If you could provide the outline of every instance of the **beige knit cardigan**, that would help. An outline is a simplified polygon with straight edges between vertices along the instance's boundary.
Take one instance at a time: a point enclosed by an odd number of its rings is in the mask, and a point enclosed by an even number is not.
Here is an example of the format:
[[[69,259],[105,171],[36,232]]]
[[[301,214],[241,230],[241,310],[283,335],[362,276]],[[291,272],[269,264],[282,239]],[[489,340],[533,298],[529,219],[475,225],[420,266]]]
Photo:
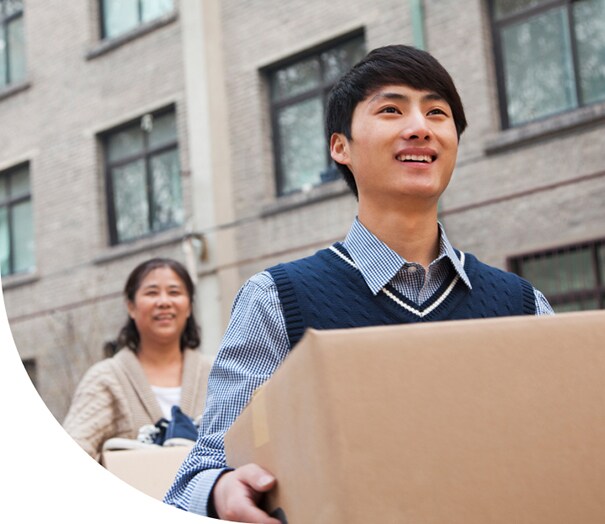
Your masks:
[[[131,349],[123,348],[114,356],[94,364],[85,374],[75,391],[70,408],[63,423],[64,428],[80,446],[96,460],[100,461],[103,442],[112,437],[136,438],[140,427],[146,424],[155,424],[163,415],[159,405],[135,353]],[[204,408],[208,375],[212,362],[212,358],[202,354],[199,350],[185,349],[184,356],[180,406],[183,412],[196,419],[202,414]]]

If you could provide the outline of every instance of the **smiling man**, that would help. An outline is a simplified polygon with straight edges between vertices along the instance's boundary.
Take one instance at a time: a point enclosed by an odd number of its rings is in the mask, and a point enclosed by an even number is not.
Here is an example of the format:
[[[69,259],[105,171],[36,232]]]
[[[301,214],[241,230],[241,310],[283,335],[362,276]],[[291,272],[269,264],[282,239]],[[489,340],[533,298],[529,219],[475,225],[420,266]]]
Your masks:
[[[249,400],[254,390],[270,377],[295,346],[307,328],[326,329],[529,314],[552,314],[552,309],[541,293],[520,277],[483,264],[475,256],[454,249],[438,221],[438,201],[450,181],[454,169],[460,136],[467,125],[463,107],[450,75],[432,55],[404,45],[382,47],[371,52],[340,79],[331,92],[326,108],[326,127],[331,155],[358,200],[358,213],[345,239],[309,257],[270,268],[247,281],[236,297],[229,325],[208,382],[208,399],[197,444],[183,464],[165,501],[182,509],[227,520],[278,524],[258,506],[258,500],[280,480],[253,463],[234,470],[226,465],[223,441],[224,434]]]

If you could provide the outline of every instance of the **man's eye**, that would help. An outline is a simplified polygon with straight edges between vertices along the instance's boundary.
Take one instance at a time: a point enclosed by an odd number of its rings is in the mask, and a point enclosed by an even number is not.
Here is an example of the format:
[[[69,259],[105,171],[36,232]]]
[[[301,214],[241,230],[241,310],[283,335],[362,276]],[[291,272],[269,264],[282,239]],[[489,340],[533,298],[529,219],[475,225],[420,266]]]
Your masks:
[[[379,112],[384,113],[394,114],[399,113],[399,112],[398,108],[391,106],[389,106],[384,108]]]
[[[445,111],[439,108],[435,108],[428,112],[429,115],[447,115]]]

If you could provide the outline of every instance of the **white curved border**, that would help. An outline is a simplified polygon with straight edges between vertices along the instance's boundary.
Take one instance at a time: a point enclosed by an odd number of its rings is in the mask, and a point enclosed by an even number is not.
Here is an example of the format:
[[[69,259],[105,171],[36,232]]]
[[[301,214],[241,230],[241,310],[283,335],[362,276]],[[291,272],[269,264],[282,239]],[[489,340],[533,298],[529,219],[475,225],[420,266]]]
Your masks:
[[[0,412],[1,416],[0,439],[0,451],[2,503],[0,507],[0,520],[4,522],[47,522],[76,523],[87,522],[107,524],[124,522],[165,523],[215,523],[220,521],[184,512],[158,501],[130,486],[110,473],[88,456],[66,433],[48,409],[32,384],[22,364],[9,328],[3,297],[0,286]]]

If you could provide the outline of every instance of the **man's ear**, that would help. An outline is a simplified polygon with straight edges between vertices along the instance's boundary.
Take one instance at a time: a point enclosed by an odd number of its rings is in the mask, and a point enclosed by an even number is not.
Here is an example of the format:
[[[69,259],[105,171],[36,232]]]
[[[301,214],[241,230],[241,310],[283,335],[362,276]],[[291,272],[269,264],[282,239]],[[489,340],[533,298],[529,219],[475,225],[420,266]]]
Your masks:
[[[330,138],[330,151],[332,159],[336,162],[340,164],[348,165],[350,161],[349,150],[349,142],[345,135],[341,133],[333,133]]]

